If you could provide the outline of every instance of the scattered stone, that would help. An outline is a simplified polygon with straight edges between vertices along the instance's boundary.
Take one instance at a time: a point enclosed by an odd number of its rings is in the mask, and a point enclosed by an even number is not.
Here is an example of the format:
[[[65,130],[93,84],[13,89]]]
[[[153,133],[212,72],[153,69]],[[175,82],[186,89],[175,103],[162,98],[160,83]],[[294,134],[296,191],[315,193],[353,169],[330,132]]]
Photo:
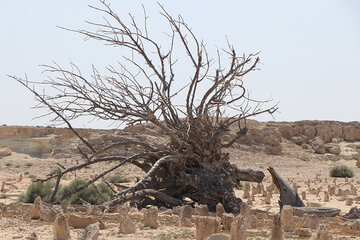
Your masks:
[[[350,198],[346,199],[345,205],[348,206],[352,206],[353,202],[354,201]]]
[[[128,215],[120,215],[119,222],[119,233],[126,234],[131,234],[135,233],[136,229],[134,222],[130,219]]]
[[[75,228],[85,228],[88,226],[97,222],[99,222],[100,229],[105,229],[105,226],[101,219],[95,218],[97,217],[87,216],[82,216],[75,214],[67,214],[69,226]]]
[[[295,234],[299,237],[303,238],[307,238],[311,237],[312,234],[311,233],[308,229],[301,228],[297,228],[295,232]]]
[[[323,140],[319,137],[315,137],[313,141],[311,143],[312,148],[313,148],[316,153],[323,154],[325,153],[325,149]]]
[[[265,197],[264,202],[266,204],[271,204],[271,199],[269,197]]]
[[[39,195],[34,201],[34,202],[28,213],[29,213],[30,218],[33,219],[39,219],[40,217],[40,212],[41,198]]]
[[[36,233],[34,232],[32,233],[25,239],[30,240],[38,240],[38,237]]]
[[[320,225],[318,229],[317,227],[315,238],[317,240],[332,240],[333,238],[331,234],[328,229],[327,225]]]
[[[247,181],[244,185],[244,190],[246,190],[250,191],[250,183],[248,182]]]
[[[327,191],[325,191],[324,194],[324,202],[329,202],[329,195]]]
[[[251,197],[250,196],[249,190],[246,189],[244,190],[243,199],[247,199]]]
[[[198,206],[197,205],[196,209],[200,217],[201,216],[207,216],[209,215],[208,206],[203,204],[202,204]]]
[[[303,220],[303,224],[301,225],[305,228],[315,229],[317,228],[319,223],[319,219],[314,215],[309,215],[305,214]]]
[[[144,221],[145,226],[148,226],[152,228],[157,228],[158,226],[158,208],[156,206],[152,206],[151,208],[145,210],[143,215]]]
[[[339,155],[341,152],[341,148],[336,144],[332,143],[328,143],[324,145],[325,151],[332,154],[337,155]]]
[[[225,210],[222,204],[219,202],[216,206],[216,216],[221,219],[222,219],[223,215],[225,212]]]
[[[306,192],[304,191],[301,192],[302,198],[302,200],[306,200]]]
[[[351,229],[356,230],[360,230],[360,219],[355,220],[354,222],[350,227]]]
[[[97,222],[95,223],[90,225],[86,227],[79,239],[80,240],[97,240],[99,236],[100,225],[99,222]]]
[[[206,240],[231,240],[231,235],[227,234],[225,234],[215,233],[217,234],[213,234],[206,238]]]
[[[197,222],[196,227],[196,240],[202,240],[217,232],[218,225],[219,225],[217,220],[214,218],[213,218],[206,216],[200,216]]]
[[[288,232],[292,232],[294,231],[293,216],[293,208],[289,205],[284,205],[281,211],[281,224],[283,231]]]
[[[302,145],[306,143],[307,143],[307,141],[306,137],[302,136],[294,136],[290,138],[291,141],[298,145]]]
[[[279,240],[283,239],[283,232],[281,226],[280,214],[276,214],[273,219],[273,222],[271,231],[271,235],[270,240]]]
[[[240,214],[244,216],[249,216],[251,211],[249,206],[244,202],[243,201],[240,205]]]
[[[191,219],[192,215],[192,207],[188,205],[187,205],[185,206],[184,206],[179,216],[179,226],[182,227],[191,227],[192,225]],[[218,205],[217,207],[217,214],[218,212]],[[219,205],[220,204],[222,203],[217,204]],[[220,215],[220,212],[219,213]]]
[[[257,225],[258,219],[254,214],[250,214],[252,215],[249,215],[248,220],[248,224],[249,228],[254,229],[255,229]]]
[[[70,230],[67,218],[63,213],[58,213],[56,216],[53,227],[54,235],[54,239],[57,240],[66,240],[70,239]]]
[[[238,215],[235,219],[231,225],[230,231],[231,239],[238,240],[246,240],[247,234],[246,236],[247,226],[247,218],[244,216]]]
[[[0,148],[0,157],[3,157],[10,156],[12,153],[11,149],[8,147],[2,147],[4,148]]]
[[[223,216],[222,221],[224,230],[230,230],[231,225],[234,220],[235,217],[234,216],[232,213],[224,213]]]

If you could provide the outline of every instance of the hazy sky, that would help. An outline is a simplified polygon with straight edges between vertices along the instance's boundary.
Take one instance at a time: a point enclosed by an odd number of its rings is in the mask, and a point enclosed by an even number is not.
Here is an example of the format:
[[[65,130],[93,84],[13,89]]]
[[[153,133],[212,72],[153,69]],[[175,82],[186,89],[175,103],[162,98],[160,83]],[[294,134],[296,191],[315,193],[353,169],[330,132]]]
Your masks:
[[[272,0],[256,1],[231,0],[165,1],[159,1],[173,15],[181,14],[199,38],[205,41],[211,51],[210,55],[215,56],[214,46],[222,47],[226,45],[226,35],[238,53],[249,53],[261,51],[261,71],[253,72],[245,84],[254,96],[265,98],[271,97],[279,104],[280,112],[274,116],[276,121],[291,121],[309,119],[351,121],[360,121],[360,0],[314,0],[282,1]],[[85,20],[102,21],[102,15],[88,8],[88,4],[99,6],[99,1],[41,0],[32,1],[18,0],[1,0],[0,5],[0,25],[1,29],[0,52],[0,124],[15,125],[48,125],[48,119],[31,120],[42,113],[37,110],[29,109],[35,104],[34,97],[15,81],[7,78],[6,74],[22,76],[26,73],[31,80],[39,80],[47,78],[41,72],[40,64],[47,64],[55,61],[63,66],[67,65],[70,60],[86,70],[91,63],[100,68],[121,59],[121,51],[116,48],[107,47],[96,41],[85,41],[80,35],[62,30],[55,26],[61,26],[77,29],[86,29]],[[141,22],[142,4],[144,4],[152,27],[148,31],[166,31],[156,2],[151,0],[135,1],[112,0],[112,8],[120,15],[128,19],[127,13],[133,13]],[[103,123],[92,122],[89,127],[104,127]],[[75,124],[79,127],[88,126],[86,122]],[[271,120],[271,118],[258,118],[262,120]]]

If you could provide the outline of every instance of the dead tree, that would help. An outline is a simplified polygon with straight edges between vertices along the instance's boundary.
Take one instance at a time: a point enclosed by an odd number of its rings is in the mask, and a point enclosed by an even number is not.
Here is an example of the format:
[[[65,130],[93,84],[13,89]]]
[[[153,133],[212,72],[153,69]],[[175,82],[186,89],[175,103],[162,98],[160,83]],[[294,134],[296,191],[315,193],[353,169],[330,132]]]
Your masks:
[[[134,200],[139,208],[149,204],[169,207],[185,204],[185,198],[201,204],[206,204],[213,210],[220,201],[228,212],[238,212],[241,200],[235,196],[234,189],[242,181],[261,182],[264,176],[262,171],[242,170],[229,162],[229,154],[223,150],[230,147],[247,133],[246,118],[265,113],[272,114],[278,107],[266,106],[268,101],[256,101],[251,99],[243,84],[243,77],[256,69],[260,59],[256,54],[242,55],[238,56],[232,46],[228,43],[228,50],[218,50],[214,59],[209,57],[205,44],[197,38],[181,16],[174,18],[159,4],[160,13],[169,24],[169,33],[165,36],[168,40],[168,47],[165,51],[148,33],[146,11],[141,27],[131,14],[130,23],[126,24],[103,0],[100,7],[90,7],[106,16],[103,23],[90,23],[97,31],[81,30],[69,30],[83,35],[88,38],[102,41],[109,45],[120,46],[124,51],[129,50],[129,56],[124,56],[119,66],[107,66],[107,72],[104,76],[94,67],[90,77],[83,75],[78,67],[72,63],[70,69],[63,68],[56,63],[44,66],[49,76],[48,81],[32,82],[15,76],[11,77],[33,92],[39,102],[39,107],[48,108],[55,116],[54,121],[63,121],[72,130],[89,150],[80,152],[87,158],[84,162],[61,170],[57,175],[57,179],[51,202],[64,200],[55,198],[62,176],[66,173],[84,168],[86,166],[108,161],[117,161],[116,165],[98,175],[76,191],[83,189],[125,164],[134,164],[145,172],[144,176],[132,186],[116,194],[116,199],[103,205],[108,207]],[[159,149],[146,142],[136,141],[126,141],[113,144],[97,150],[71,126],[71,121],[83,115],[125,124],[150,123],[156,126],[168,135],[169,143],[163,148]],[[189,70],[190,80],[176,79],[177,57],[176,52],[184,50],[190,66]],[[108,154],[113,149],[126,145],[141,147],[143,151],[130,157]],[[35,90],[32,84],[50,87],[56,90],[56,94],[50,95]],[[239,128],[230,141],[224,142],[223,137],[234,124]],[[178,102],[177,98],[182,98],[182,103]],[[40,180],[45,181],[54,176]]]

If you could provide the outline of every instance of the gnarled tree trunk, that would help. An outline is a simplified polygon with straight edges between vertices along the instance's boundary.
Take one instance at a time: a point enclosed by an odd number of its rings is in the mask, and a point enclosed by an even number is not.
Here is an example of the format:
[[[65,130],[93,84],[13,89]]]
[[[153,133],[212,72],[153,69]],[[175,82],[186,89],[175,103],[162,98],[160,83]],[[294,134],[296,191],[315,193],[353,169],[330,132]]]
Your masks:
[[[223,149],[230,147],[247,133],[246,121],[248,117],[266,113],[271,114],[277,110],[277,106],[263,106],[269,101],[256,101],[251,99],[243,84],[245,75],[255,70],[259,60],[257,54],[242,55],[238,56],[233,48],[216,53],[217,59],[212,59],[209,55],[204,43],[199,41],[181,16],[174,18],[160,5],[161,14],[170,25],[170,32],[163,36],[169,39],[166,51],[148,34],[146,12],[144,25],[140,26],[130,14],[130,24],[125,23],[104,1],[100,1],[101,7],[91,7],[105,15],[106,19],[103,23],[90,23],[98,28],[96,31],[72,30],[89,38],[103,41],[110,45],[119,46],[129,51],[130,56],[124,56],[118,67],[107,66],[107,75],[101,75],[94,66],[91,76],[83,75],[77,66],[72,63],[69,71],[56,64],[43,66],[50,76],[48,81],[30,82],[26,79],[11,76],[35,94],[40,103],[39,107],[46,107],[55,115],[54,122],[59,120],[65,123],[83,143],[88,151],[79,150],[86,161],[65,169],[40,181],[45,181],[57,175],[57,181],[51,202],[63,201],[68,195],[56,200],[56,193],[63,175],[69,172],[79,170],[87,166],[107,161],[117,161],[116,165],[102,172],[71,194],[87,187],[125,164],[133,164],[145,171],[145,176],[132,186],[116,194],[116,199],[103,205],[108,207],[128,201],[131,201],[139,207],[143,207],[149,204],[160,206],[173,206],[188,203],[186,199],[207,205],[213,210],[220,201],[228,212],[238,212],[241,200],[234,195],[234,189],[242,181],[250,181],[261,182],[264,176],[263,171],[241,170],[235,165],[229,162],[229,156]],[[84,115],[89,115],[99,119],[128,124],[149,122],[169,136],[170,142],[162,148],[157,148],[148,143],[130,140],[109,145],[101,149],[96,149],[72,127],[70,121]],[[175,79],[177,58],[174,53],[183,50],[191,66],[187,82]],[[144,150],[127,158],[110,152],[124,145],[131,145]],[[44,92],[40,94],[31,86],[32,82],[54,88],[56,94],[48,95]],[[235,123],[238,127],[238,132],[226,143],[224,137]],[[229,64],[223,66],[224,61]]]

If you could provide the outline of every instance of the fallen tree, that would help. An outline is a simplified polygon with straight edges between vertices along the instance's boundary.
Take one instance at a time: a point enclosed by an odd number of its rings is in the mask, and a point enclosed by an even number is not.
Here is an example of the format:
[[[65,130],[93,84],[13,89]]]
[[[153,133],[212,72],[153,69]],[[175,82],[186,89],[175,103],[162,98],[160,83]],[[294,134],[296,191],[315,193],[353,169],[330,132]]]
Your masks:
[[[169,42],[166,52],[148,33],[146,12],[144,26],[140,26],[130,14],[130,24],[126,24],[103,0],[100,8],[92,7],[106,16],[104,23],[89,23],[99,29],[95,31],[79,30],[70,30],[92,39],[103,41],[110,45],[119,46],[129,51],[130,56],[123,56],[123,60],[118,67],[107,66],[107,75],[101,75],[94,66],[91,77],[83,75],[77,66],[72,63],[70,69],[65,69],[56,64],[43,66],[50,77],[47,81],[35,82],[14,76],[11,77],[33,92],[39,102],[38,107],[45,107],[55,116],[53,120],[66,123],[87,149],[79,148],[79,153],[85,158],[83,162],[68,168],[62,167],[58,172],[38,181],[46,181],[56,176],[56,184],[51,199],[52,203],[60,202],[71,195],[93,184],[101,178],[127,164],[133,164],[144,171],[145,175],[132,186],[116,193],[117,198],[102,205],[109,207],[129,201],[139,207],[153,205],[170,207],[187,203],[186,199],[201,204],[206,204],[212,211],[220,201],[228,212],[238,212],[241,200],[235,196],[234,189],[242,181],[262,182],[264,176],[264,172],[248,169],[244,170],[229,162],[229,154],[223,150],[229,148],[247,133],[246,118],[265,113],[273,114],[277,109],[276,105],[266,106],[267,101],[252,100],[243,84],[244,76],[257,69],[259,58],[257,54],[239,55],[229,43],[228,50],[218,50],[216,59],[210,58],[204,43],[197,38],[181,16],[174,18],[160,5],[161,14],[170,25]],[[71,126],[71,121],[85,115],[129,125],[140,123],[151,123],[167,135],[170,140],[166,146],[158,148],[146,142],[132,140],[115,143],[97,150]],[[66,173],[79,170],[87,166],[108,161],[117,162],[112,167],[102,172],[82,186],[61,199],[55,199],[61,179]],[[182,49],[190,65],[189,74],[190,80],[176,79],[176,53]],[[125,146],[141,147],[142,151],[129,157],[111,154],[113,149]],[[36,91],[32,84],[53,88],[57,93],[50,95]],[[236,134],[224,142],[224,137],[235,124],[238,128]],[[227,67],[222,65],[228,61]]]

